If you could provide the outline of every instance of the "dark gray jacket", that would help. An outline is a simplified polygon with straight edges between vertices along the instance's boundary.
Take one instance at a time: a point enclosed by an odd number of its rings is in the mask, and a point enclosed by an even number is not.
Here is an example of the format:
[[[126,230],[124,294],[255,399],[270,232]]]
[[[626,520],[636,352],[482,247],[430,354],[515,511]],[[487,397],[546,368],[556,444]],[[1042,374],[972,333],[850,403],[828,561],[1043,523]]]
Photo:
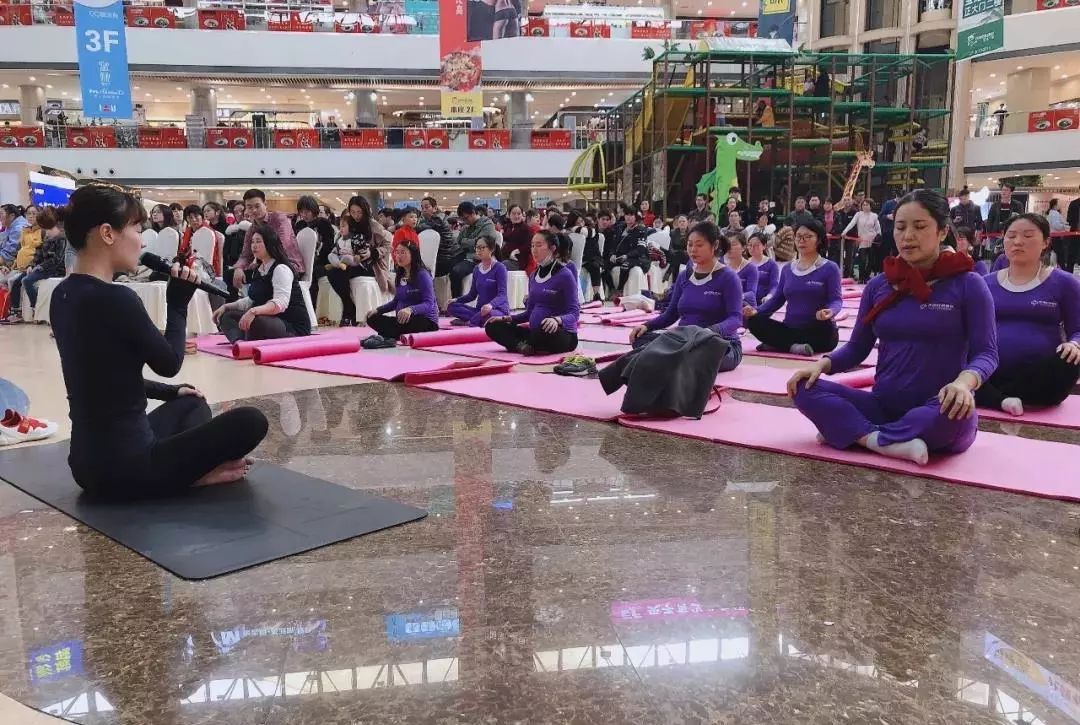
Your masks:
[[[731,345],[715,332],[697,326],[689,325],[671,328],[647,345],[632,350],[598,373],[603,390],[609,395],[623,386],[627,386],[621,409],[626,414],[674,415],[700,419],[708,404],[722,360]]]

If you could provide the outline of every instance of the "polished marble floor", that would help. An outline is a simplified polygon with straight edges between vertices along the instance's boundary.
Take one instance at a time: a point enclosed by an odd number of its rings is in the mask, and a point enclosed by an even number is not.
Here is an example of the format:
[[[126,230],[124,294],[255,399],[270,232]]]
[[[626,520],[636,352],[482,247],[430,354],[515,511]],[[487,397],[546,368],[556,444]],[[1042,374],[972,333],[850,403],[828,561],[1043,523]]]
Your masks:
[[[254,368],[198,356],[184,370],[214,386],[212,401],[245,395],[271,419],[271,433],[257,454],[284,466],[428,509],[428,519],[206,582],[180,581],[124,548],[0,483],[0,692],[31,709],[0,701],[0,723],[36,722],[33,709],[84,723],[268,725],[559,723],[886,723],[1080,723],[1080,506],[1042,500],[691,441],[384,384],[327,377],[245,380]],[[10,342],[21,341],[43,361],[19,367],[39,414],[60,417],[46,391],[57,380],[38,330],[0,331],[0,375],[15,378]]]

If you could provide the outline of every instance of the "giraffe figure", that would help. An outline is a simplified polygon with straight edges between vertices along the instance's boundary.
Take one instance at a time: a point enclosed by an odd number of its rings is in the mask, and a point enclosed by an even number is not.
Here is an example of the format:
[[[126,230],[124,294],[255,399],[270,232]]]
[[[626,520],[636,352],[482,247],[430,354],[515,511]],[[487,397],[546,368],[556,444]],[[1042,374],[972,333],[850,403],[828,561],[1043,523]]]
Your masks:
[[[862,170],[865,168],[873,168],[875,164],[872,150],[864,150],[856,152],[856,157],[843,189],[841,199],[850,199],[852,196]]]

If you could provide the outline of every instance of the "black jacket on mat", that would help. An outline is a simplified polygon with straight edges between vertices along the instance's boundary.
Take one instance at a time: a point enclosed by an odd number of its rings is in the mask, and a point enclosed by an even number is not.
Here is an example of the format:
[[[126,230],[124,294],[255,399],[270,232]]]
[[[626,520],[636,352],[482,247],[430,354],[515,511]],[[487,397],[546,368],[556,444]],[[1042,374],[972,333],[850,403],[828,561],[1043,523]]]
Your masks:
[[[609,395],[626,385],[621,411],[627,414],[675,415],[692,418],[701,418],[710,398],[721,363],[731,345],[715,332],[698,326],[688,325],[668,329],[650,344],[632,350],[598,373],[603,390]]]

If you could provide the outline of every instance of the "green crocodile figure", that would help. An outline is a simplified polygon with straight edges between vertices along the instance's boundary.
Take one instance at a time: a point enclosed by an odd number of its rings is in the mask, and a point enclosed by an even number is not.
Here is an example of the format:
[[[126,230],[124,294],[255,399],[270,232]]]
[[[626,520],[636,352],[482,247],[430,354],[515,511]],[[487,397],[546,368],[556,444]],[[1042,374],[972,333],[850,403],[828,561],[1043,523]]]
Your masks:
[[[750,144],[740,138],[736,133],[732,132],[718,138],[715,144],[715,165],[712,171],[705,174],[699,181],[696,188],[697,193],[711,196],[710,209],[717,219],[726,222],[726,218],[721,216],[721,211],[726,204],[730,187],[739,186],[736,161],[752,162],[758,160],[764,151],[759,143]]]

